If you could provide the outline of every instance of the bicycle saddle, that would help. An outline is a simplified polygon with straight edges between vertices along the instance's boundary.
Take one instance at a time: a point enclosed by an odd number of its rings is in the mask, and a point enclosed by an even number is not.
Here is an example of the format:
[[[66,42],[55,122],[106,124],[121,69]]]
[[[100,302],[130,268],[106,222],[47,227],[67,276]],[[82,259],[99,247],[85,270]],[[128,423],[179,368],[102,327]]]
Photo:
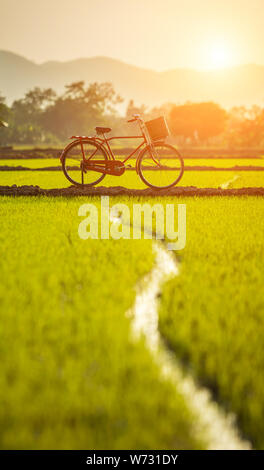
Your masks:
[[[95,129],[98,134],[102,134],[110,132],[112,130],[111,128],[103,127],[96,127]]]

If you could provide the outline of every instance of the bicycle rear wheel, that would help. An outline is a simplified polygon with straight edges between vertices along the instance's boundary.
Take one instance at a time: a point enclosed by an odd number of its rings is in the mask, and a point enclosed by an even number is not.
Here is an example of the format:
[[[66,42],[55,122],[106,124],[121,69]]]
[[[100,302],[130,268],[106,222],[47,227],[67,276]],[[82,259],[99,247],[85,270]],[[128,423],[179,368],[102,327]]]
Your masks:
[[[106,175],[95,171],[85,169],[83,166],[83,153],[86,161],[96,162],[96,160],[108,160],[107,154],[102,146],[94,141],[88,139],[86,140],[82,140],[83,152],[80,141],[75,141],[69,145],[62,157],[62,168],[66,177],[72,184],[83,187],[88,187],[93,186],[101,182]]]
[[[138,169],[139,175],[145,184],[154,189],[164,189],[172,187],[180,181],[184,171],[184,165],[183,160],[180,154],[173,146],[162,143],[157,143],[150,146],[148,146],[143,150],[139,156],[138,165]]]

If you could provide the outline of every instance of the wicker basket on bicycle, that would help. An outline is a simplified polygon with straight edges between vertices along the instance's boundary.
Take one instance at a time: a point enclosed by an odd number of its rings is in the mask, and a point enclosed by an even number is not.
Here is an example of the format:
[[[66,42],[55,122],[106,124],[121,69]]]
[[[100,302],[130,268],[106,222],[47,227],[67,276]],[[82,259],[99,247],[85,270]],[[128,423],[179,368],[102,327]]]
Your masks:
[[[145,122],[145,125],[147,129],[150,139],[154,142],[160,141],[164,141],[169,134],[169,129],[166,121],[164,117],[163,116],[152,120]]]

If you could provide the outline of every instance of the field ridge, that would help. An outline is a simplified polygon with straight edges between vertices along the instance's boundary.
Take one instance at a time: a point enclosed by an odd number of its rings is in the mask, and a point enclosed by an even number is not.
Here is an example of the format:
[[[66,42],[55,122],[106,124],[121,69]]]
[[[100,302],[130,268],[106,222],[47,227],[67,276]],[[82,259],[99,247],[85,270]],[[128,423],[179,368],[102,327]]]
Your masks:
[[[224,189],[220,188],[199,188],[195,186],[183,187],[177,187],[161,190],[154,190],[150,188],[142,189],[131,189],[120,186],[110,187],[104,187],[104,186],[88,188],[80,188],[76,186],[72,186],[65,188],[43,189],[38,186],[28,185],[19,186],[15,185],[10,186],[0,186],[0,196],[38,196],[59,197],[64,196],[68,197],[83,196],[98,196],[102,195],[117,196],[144,196],[148,197],[165,196],[230,196],[264,196],[264,187],[249,187]]]

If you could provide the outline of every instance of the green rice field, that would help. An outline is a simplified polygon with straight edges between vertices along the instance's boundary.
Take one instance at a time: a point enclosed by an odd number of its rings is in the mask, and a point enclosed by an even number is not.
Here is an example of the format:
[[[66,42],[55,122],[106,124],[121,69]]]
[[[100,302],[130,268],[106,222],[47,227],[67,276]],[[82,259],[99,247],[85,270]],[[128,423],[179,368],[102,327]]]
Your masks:
[[[78,209],[82,203],[93,203],[99,210],[101,197],[14,197],[0,196],[1,227],[0,288],[1,333],[0,338],[0,449],[205,449],[209,446],[205,435],[197,435],[196,419],[190,403],[182,395],[179,387],[163,376],[143,338],[134,338],[131,329],[131,320],[126,313],[134,304],[137,285],[154,266],[152,240],[81,240],[78,235]],[[192,375],[197,383],[209,389],[213,398],[223,410],[234,414],[240,435],[258,449],[264,449],[264,359],[263,336],[264,332],[263,261],[264,200],[260,197],[163,197],[149,198],[143,197],[110,197],[110,205],[120,202],[125,203],[132,211],[133,203],[186,204],[187,222],[187,240],[185,249],[174,254],[179,270],[178,275],[167,282],[159,296],[159,331],[166,345],[185,371]],[[228,187],[263,187],[264,173],[255,171],[186,171],[179,186],[218,187],[226,183]],[[57,188],[71,186],[61,171],[0,171],[0,185],[37,185],[43,188]],[[133,170],[120,177],[106,176],[101,185],[144,189],[145,185]],[[187,160],[186,164],[219,166],[252,165],[263,166],[263,160],[194,160]],[[20,165],[32,168],[58,165],[58,159],[38,160],[0,160],[1,165]]]
[[[245,187],[259,187],[263,186],[264,176],[263,172],[240,172],[203,172],[185,172],[178,186],[216,187],[218,187],[236,178],[234,182],[230,183],[234,188]],[[14,174],[11,172],[0,172],[1,185],[37,185],[45,189],[67,187],[71,185],[62,173],[58,172],[25,172],[19,171]],[[145,189],[146,187],[139,177],[135,172],[128,172],[119,177],[107,175],[99,186],[123,186],[129,188]]]
[[[160,327],[162,334],[175,353],[200,381],[212,390],[217,400],[228,410],[235,412],[241,429],[257,448],[264,449],[264,397],[263,390],[264,350],[263,346],[264,324],[264,299],[263,295],[264,273],[263,263],[264,249],[263,240],[264,222],[263,218],[264,202],[262,198],[252,197],[185,199],[188,214],[187,243],[180,257],[180,275],[168,283],[163,292],[160,310]]]
[[[160,373],[142,342],[133,340],[125,313],[132,304],[135,296],[134,286],[138,280],[151,269],[153,258],[150,240],[136,242],[124,240],[80,240],[77,231],[79,222],[78,207],[89,200],[82,198],[72,200],[39,198],[22,198],[18,200],[2,197],[0,203],[1,222],[0,295],[1,328],[0,347],[1,366],[0,377],[0,445],[1,449],[78,448],[110,449],[129,448],[201,448],[202,444],[192,434],[192,416],[187,405],[171,384],[161,379]],[[100,198],[92,201],[99,204]]]

